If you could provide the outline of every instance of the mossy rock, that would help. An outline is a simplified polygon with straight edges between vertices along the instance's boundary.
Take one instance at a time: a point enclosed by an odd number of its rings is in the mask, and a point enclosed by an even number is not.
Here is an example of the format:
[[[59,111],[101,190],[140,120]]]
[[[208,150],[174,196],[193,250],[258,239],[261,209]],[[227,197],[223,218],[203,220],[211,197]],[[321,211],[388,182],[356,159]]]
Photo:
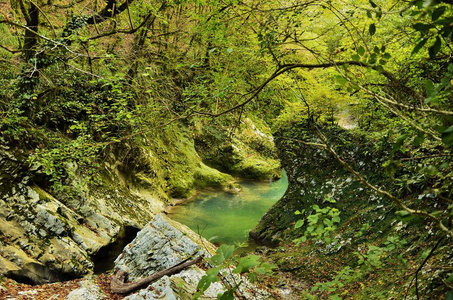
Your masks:
[[[281,169],[274,143],[273,142],[273,137],[269,134],[270,130],[265,127],[260,131],[251,120],[246,118],[242,122],[240,127],[232,137],[226,127],[209,124],[200,128],[195,137],[195,147],[200,154],[204,163],[211,167],[240,178],[254,180],[264,180],[281,178]],[[264,126],[263,122],[260,126]]]
[[[240,177],[248,179],[266,180],[271,179],[277,179],[281,177],[281,169],[280,162],[275,159],[264,159],[257,157],[250,157],[243,160],[238,164],[234,165],[233,169]]]

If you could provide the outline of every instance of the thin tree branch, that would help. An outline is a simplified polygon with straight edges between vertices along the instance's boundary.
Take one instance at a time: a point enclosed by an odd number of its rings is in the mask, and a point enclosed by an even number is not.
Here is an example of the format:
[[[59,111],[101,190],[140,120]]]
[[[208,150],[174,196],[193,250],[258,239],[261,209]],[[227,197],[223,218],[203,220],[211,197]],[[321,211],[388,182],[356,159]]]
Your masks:
[[[119,33],[126,34],[132,34],[134,33],[145,25],[149,19],[153,14],[151,13],[146,16],[146,17],[143,21],[143,22],[139,24],[136,28],[132,28],[131,30],[124,30],[120,29],[116,30],[116,29],[103,33],[97,35],[89,38],[86,40],[93,40],[109,36]]]
[[[24,52],[25,51],[21,49],[19,50],[12,50],[2,45],[0,45],[0,48],[6,50],[8,52],[12,53],[12,54]]]
[[[52,23],[45,12],[36,4],[33,1],[29,0],[30,2],[31,3],[38,9],[48,22],[50,26],[50,28],[51,28],[55,38],[57,38],[57,36],[56,32]]]
[[[388,198],[395,204],[402,209],[410,214],[423,216],[428,218],[438,225],[439,228],[446,233],[448,237],[453,237],[453,231],[446,227],[439,218],[425,211],[421,210],[412,209],[405,205],[402,200],[396,197],[389,192],[381,189],[368,182],[360,173],[353,169],[351,165],[344,161],[329,144],[324,134],[316,127],[316,132],[318,136],[323,142],[325,144],[326,148],[334,157],[337,161],[345,167],[358,179],[360,183],[364,185],[370,189]]]
[[[431,257],[434,252],[438,247],[442,241],[444,239],[442,238],[438,240],[438,241],[435,245],[431,250],[427,256],[423,261],[422,263],[418,268],[415,273],[415,275],[411,281],[407,289],[406,290],[406,294],[404,299],[407,299],[408,293],[409,290],[412,285],[412,284],[415,279],[416,287],[416,295],[417,299],[419,299],[418,280],[418,275],[421,270],[423,267]]]
[[[346,65],[350,65],[364,67],[368,67],[376,70],[378,67],[355,61],[344,61],[340,62],[330,61],[330,62],[315,64],[283,64],[264,82],[253,92],[252,96],[248,98],[244,101],[238,104],[231,108],[219,113],[215,113],[198,111],[195,113],[212,117],[217,117],[223,115],[241,107],[244,106],[250,102],[263,90],[266,85],[279,76],[291,70],[298,68],[312,69],[336,67]],[[383,71],[380,73],[386,77],[396,85],[400,87],[411,95],[418,97],[424,97],[407,87],[401,84],[391,73],[386,71]],[[453,113],[449,111],[444,111],[432,109],[425,109],[426,112],[433,112],[441,114],[453,115]],[[411,107],[412,110],[417,110],[417,108]]]

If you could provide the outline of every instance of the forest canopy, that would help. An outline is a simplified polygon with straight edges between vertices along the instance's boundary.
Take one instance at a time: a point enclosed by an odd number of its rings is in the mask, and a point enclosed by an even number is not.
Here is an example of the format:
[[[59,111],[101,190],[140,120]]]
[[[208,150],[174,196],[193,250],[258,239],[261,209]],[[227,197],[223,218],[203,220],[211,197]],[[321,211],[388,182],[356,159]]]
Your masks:
[[[243,118],[250,115],[269,124],[275,131],[282,130],[301,120],[307,121],[319,137],[317,146],[329,152],[365,186],[390,199],[401,217],[422,219],[450,242],[453,237],[453,166],[451,161],[453,142],[453,49],[453,2],[449,0],[384,1],[378,0],[281,1],[229,0],[165,0],[159,1],[125,0],[90,1],[86,0],[12,0],[0,3],[0,113],[1,143],[22,149],[30,165],[37,163],[42,167],[57,190],[64,190],[74,175],[67,163],[76,163],[87,178],[87,183],[94,181],[99,163],[118,144],[134,140],[142,135],[179,121],[194,127],[210,123],[221,124],[234,133]],[[388,147],[386,162],[381,166],[392,186],[373,183],[357,170],[357,166],[340,155],[328,135],[323,132],[323,126],[335,126],[340,120],[375,142],[378,147]]]

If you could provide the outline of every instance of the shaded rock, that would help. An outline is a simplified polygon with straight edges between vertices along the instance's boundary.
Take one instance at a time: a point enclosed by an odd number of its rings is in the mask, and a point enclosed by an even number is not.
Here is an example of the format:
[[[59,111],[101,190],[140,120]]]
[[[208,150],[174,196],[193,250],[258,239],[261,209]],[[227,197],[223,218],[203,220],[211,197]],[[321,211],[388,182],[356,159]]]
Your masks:
[[[30,167],[21,155],[0,147],[0,218],[0,273],[19,282],[39,284],[77,278],[92,273],[93,265],[90,257],[105,246],[115,241],[126,226],[141,227],[149,220],[153,213],[163,209],[163,202],[159,199],[134,195],[127,189],[118,189],[118,185],[110,184],[110,178],[104,177],[103,184],[89,189],[85,185],[83,189],[65,194],[56,192],[50,193],[46,184],[40,186],[43,174],[39,174],[39,167]],[[161,205],[150,205],[157,202]]]
[[[301,143],[294,142],[295,136],[304,141],[318,144],[323,143],[307,123],[302,122],[285,129],[281,129],[276,135],[276,142],[283,167],[287,173],[289,185],[285,195],[262,217],[257,225],[250,233],[250,237],[262,244],[268,244],[275,245],[281,242],[302,235],[306,226],[295,229],[294,224],[297,220],[306,218],[312,211],[312,205],[316,204],[320,206],[326,205],[326,198],[333,198],[338,202],[334,205],[328,204],[336,208],[349,207],[342,211],[341,219],[346,220],[347,214],[351,215],[367,202],[378,204],[386,200],[374,192],[363,188],[359,181],[354,177],[329,153],[318,147]],[[372,150],[373,145],[365,140],[355,136],[340,128],[322,128],[328,136],[332,137],[331,144],[337,146],[339,155],[347,160],[355,169],[367,174],[379,174],[379,167],[382,162],[377,162],[378,159],[382,160],[386,156],[379,157]],[[305,210],[302,215],[295,215],[296,210]],[[366,201],[353,201],[360,198]]]

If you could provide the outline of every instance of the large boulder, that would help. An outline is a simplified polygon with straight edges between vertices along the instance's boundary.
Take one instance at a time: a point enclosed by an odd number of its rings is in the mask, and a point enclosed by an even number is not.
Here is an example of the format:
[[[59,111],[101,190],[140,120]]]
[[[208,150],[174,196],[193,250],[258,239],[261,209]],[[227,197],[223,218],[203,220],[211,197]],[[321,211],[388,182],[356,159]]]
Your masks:
[[[138,233],[136,238],[129,244],[124,249],[122,253],[115,261],[115,272],[121,271],[127,272],[129,281],[135,282],[175,265],[189,257],[200,255],[212,255],[215,251],[215,247],[209,242],[185,226],[168,218],[161,214],[159,214]],[[170,277],[166,276],[153,283],[150,287],[126,298],[135,300],[142,299],[162,299],[161,296],[165,295],[163,299],[181,299],[181,294],[186,295],[189,300],[195,292],[198,282],[204,274],[203,270],[196,266],[192,267]],[[223,291],[223,286],[219,283],[214,283],[205,294],[214,297]]]
[[[175,265],[187,258],[200,255],[209,256],[215,253],[215,246],[185,226],[168,218],[160,213],[138,233],[136,238],[124,248],[123,252],[115,262],[115,271],[127,272],[129,281],[135,282]],[[205,262],[202,269],[199,265],[194,265],[176,274],[169,276],[164,276],[149,286],[125,298],[129,300],[174,299],[192,299],[197,290],[198,281],[206,274],[204,269],[209,266]],[[239,290],[246,299],[267,299],[270,295],[265,291],[261,290],[244,279],[235,278],[236,282],[244,281]],[[213,299],[226,290],[220,282],[215,282],[206,290],[200,299]],[[227,270],[224,270],[225,280],[234,281]]]

